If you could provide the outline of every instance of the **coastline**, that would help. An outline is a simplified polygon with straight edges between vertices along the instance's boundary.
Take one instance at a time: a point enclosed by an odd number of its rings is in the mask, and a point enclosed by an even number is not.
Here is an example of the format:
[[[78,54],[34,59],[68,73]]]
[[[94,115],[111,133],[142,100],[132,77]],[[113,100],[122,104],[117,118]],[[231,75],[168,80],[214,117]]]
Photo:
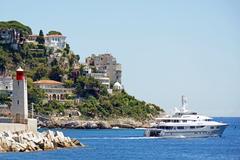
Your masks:
[[[38,127],[43,128],[47,128],[51,129],[52,128],[79,129],[107,129],[124,128],[128,129],[143,128],[149,128],[152,121],[152,120],[139,121],[129,118],[122,118],[107,120],[87,120],[71,119],[60,117],[53,117],[48,120],[42,121],[39,120],[38,123]]]

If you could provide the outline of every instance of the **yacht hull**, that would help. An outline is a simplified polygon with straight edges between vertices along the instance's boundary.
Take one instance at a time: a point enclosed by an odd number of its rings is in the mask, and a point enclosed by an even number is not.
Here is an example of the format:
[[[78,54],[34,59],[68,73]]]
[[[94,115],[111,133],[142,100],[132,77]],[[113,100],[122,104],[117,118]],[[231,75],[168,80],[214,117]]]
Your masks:
[[[221,137],[224,131],[227,126],[228,125],[221,125],[223,126],[218,126],[213,129],[210,128],[210,126],[206,126],[206,127],[200,129],[188,130],[167,130],[155,128],[152,128],[146,129],[144,135],[147,137],[153,137],[170,138],[196,138],[213,137]]]

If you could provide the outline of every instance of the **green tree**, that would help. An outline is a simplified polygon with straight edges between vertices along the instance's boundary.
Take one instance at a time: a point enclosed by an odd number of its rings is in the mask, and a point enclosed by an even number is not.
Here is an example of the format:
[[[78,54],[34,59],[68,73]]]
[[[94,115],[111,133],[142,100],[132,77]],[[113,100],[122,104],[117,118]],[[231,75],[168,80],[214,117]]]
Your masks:
[[[6,57],[3,57],[1,54],[0,56],[0,72],[4,72],[6,70],[6,66],[7,60],[6,62]]]
[[[49,31],[47,35],[62,35],[62,33],[58,31]]]
[[[19,30],[23,35],[24,36],[28,36],[26,35],[32,34],[32,32],[31,28],[17,21],[6,21],[8,22],[1,21],[0,24],[0,29],[10,29],[10,28]]]
[[[42,30],[40,30],[39,35],[36,39],[36,41],[40,44],[44,45],[45,43],[44,35]]]
[[[67,42],[66,44],[66,48],[65,46],[64,51],[67,53],[65,54],[69,54],[70,50],[70,46]]]
[[[74,82],[71,80],[65,80],[65,87],[69,88],[73,87]]]
[[[53,80],[60,81],[62,80],[63,72],[58,66],[54,66],[56,67],[52,67],[52,69],[49,74],[49,78]]]
[[[6,104],[10,106],[11,102],[11,99],[10,94],[6,93],[2,91],[0,91],[0,104]]]
[[[32,103],[37,104],[41,104],[43,99],[45,98],[45,92],[41,89],[35,86],[34,87],[33,80],[31,78],[27,78],[28,92],[28,103],[30,104]]]
[[[81,76],[77,79],[76,86],[76,92],[79,96],[87,98],[87,97],[92,96],[96,98],[99,98],[100,95],[105,96],[109,95],[108,94],[106,87],[105,87],[97,80],[92,77],[89,77]]]
[[[35,70],[33,77],[33,79],[34,81],[39,80],[42,78],[47,76],[48,72],[47,67],[43,65],[39,65],[41,66],[38,66]]]

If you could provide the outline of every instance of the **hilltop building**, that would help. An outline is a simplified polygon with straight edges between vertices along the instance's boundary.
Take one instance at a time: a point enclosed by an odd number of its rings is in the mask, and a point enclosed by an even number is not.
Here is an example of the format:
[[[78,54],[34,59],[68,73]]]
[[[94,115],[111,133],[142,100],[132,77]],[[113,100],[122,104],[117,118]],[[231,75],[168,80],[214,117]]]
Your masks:
[[[110,79],[106,72],[107,71],[101,72],[92,72],[92,71],[91,67],[86,64],[84,64],[84,67],[81,74],[83,76],[88,76],[92,77],[97,80],[103,85],[105,85],[109,93],[112,93],[112,89],[109,87],[111,86]]]
[[[33,82],[33,84],[44,90],[47,95],[48,102],[49,101],[54,100],[61,101],[65,101],[67,96],[68,95],[72,94],[72,93],[74,89],[72,88],[66,88],[64,87],[64,83],[52,80],[41,80]]]
[[[56,34],[54,35],[45,35],[44,37],[45,41],[45,45],[49,47],[59,48],[60,49],[64,49],[66,45],[66,36]],[[29,35],[27,39],[29,43],[30,42],[35,42],[38,36],[39,35]]]
[[[62,49],[65,48],[66,44],[65,39],[66,41],[66,36],[60,35],[46,35],[45,37],[44,35],[45,41],[45,45],[50,47],[54,47]]]
[[[0,91],[12,92],[13,88],[13,80],[11,75],[0,75]]]
[[[110,89],[110,78],[106,75],[108,74],[104,72],[102,73],[90,73],[89,76],[90,76],[99,81],[99,82],[107,87],[107,89]]]
[[[10,45],[12,49],[17,50],[19,49],[19,45],[20,45],[21,43],[22,45],[25,40],[26,39],[22,36],[21,32],[15,29],[0,29],[0,44],[6,44]]]
[[[101,54],[97,55],[93,54],[89,57],[86,58],[86,64],[93,69],[97,71],[94,72],[101,73],[106,73],[110,80],[110,83],[113,84],[116,82],[122,83],[121,82],[122,71],[121,68],[121,64],[117,63],[116,58],[112,56],[113,55],[106,53],[108,54]]]

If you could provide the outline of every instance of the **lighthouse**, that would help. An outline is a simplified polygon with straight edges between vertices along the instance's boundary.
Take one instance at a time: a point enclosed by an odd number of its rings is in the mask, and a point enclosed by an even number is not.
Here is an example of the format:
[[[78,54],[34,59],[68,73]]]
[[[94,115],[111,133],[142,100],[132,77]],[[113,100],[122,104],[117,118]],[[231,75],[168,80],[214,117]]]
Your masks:
[[[26,79],[24,75],[24,71],[20,66],[16,71],[16,79],[14,79],[13,84],[13,96],[12,100],[11,113],[13,117],[15,122],[18,123],[24,123],[27,121],[28,117],[28,106],[27,89],[27,83]]]

